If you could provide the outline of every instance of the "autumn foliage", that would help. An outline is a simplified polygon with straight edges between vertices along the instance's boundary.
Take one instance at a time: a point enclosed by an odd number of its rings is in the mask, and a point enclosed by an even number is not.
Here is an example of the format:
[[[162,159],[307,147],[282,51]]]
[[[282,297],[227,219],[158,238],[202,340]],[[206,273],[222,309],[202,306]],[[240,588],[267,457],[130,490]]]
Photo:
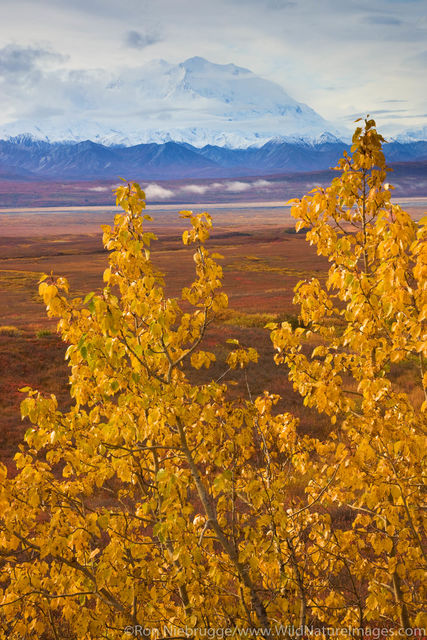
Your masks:
[[[216,355],[203,349],[203,337],[216,316],[228,306],[218,257],[205,248],[212,222],[208,214],[181,213],[191,225],[183,235],[184,244],[194,247],[195,279],[182,293],[181,300],[168,298],[149,254],[153,234],[145,231],[144,194],[136,183],[118,188],[116,201],[123,209],[112,228],[104,227],[104,243],[110,254],[102,292],[71,300],[66,279],[43,279],[39,290],[68,347],[72,408],[64,414],[54,399],[27,388],[21,412],[32,424],[15,459],[18,473],[11,479],[1,467],[0,524],[1,585],[0,638],[92,639],[129,637],[136,625],[174,637],[184,635],[180,629],[249,629],[283,637],[279,625],[353,627],[358,638],[367,627],[404,628],[425,626],[425,536],[423,526],[423,479],[427,374],[425,370],[427,295],[426,225],[416,225],[400,207],[391,203],[381,139],[370,119],[354,133],[352,154],[339,161],[340,174],[327,189],[317,189],[292,206],[297,225],[331,264],[325,283],[315,279],[297,284],[294,303],[300,307],[300,326],[269,325],[278,366],[287,365],[292,382],[306,405],[330,416],[330,434],[322,440],[300,435],[295,417],[275,410],[278,398],[267,392],[256,398],[238,398],[230,394],[226,377],[197,385],[188,370],[209,367]],[[231,340],[226,366],[231,371],[257,361],[256,351]],[[392,375],[395,367],[405,367],[419,392],[409,395],[397,386]]]

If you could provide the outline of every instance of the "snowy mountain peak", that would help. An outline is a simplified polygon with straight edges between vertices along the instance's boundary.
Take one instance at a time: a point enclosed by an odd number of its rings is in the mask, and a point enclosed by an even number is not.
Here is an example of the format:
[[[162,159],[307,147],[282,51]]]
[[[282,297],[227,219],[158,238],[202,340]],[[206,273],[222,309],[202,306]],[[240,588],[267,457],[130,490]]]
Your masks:
[[[179,64],[188,72],[191,73],[197,73],[210,74],[217,73],[223,75],[230,74],[234,76],[245,75],[250,75],[254,76],[253,72],[245,68],[237,66],[234,63],[224,64],[213,63],[200,56],[193,57]]]
[[[307,140],[317,139],[326,131],[331,131],[333,136],[342,133],[307,105],[295,100],[279,85],[235,64],[216,64],[196,55],[176,65],[163,60],[156,60],[137,68],[123,70],[119,73],[93,71],[75,76],[76,94],[84,97],[76,107],[75,99],[71,104],[69,94],[63,96],[65,107],[55,114],[36,120],[17,120],[0,128],[0,138],[19,135],[25,131],[39,139],[54,141],[81,141],[90,139],[98,143],[129,145],[141,143],[171,141],[186,142],[198,147],[208,144],[232,147],[260,146],[274,137],[292,137]],[[60,102],[64,85],[59,82],[55,95]],[[126,112],[122,96],[126,96]]]
[[[301,109],[301,113],[308,110],[314,114],[306,105],[300,104],[286,93],[282,87],[268,80],[259,77],[249,70],[231,63],[223,65],[210,62],[200,57],[193,57],[178,65],[185,71],[185,75],[177,86],[175,91],[217,101],[225,108],[224,115],[234,117],[237,113],[240,119],[244,113],[251,117],[258,116],[267,112],[271,114],[283,115],[286,110]]]
[[[427,126],[416,129],[409,129],[402,132],[397,136],[395,138],[396,142],[405,143],[423,140],[423,141],[427,140]]]

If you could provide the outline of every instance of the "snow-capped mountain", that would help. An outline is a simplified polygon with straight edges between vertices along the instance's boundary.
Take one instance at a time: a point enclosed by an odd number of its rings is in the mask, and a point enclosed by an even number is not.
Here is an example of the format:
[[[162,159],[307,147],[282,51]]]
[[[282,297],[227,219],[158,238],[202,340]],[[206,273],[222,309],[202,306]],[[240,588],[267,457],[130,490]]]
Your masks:
[[[249,70],[232,64],[222,65],[212,63],[198,56],[177,64],[171,64],[160,59],[135,69],[128,69],[116,75],[105,71],[73,73],[73,93],[66,89],[71,78],[58,79],[56,90],[58,104],[62,105],[59,113],[33,120],[19,120],[0,127],[0,138],[4,139],[26,133],[45,141],[83,141],[89,139],[100,144],[129,146],[142,143],[164,143],[170,141],[188,143],[200,148],[208,144],[236,148],[246,148],[252,145],[259,147],[272,138],[307,141],[320,139],[323,134],[341,136],[344,132],[325,120],[310,107],[295,100],[279,85],[256,75]]]
[[[416,129],[409,129],[402,132],[394,138],[396,141],[402,143],[408,143],[423,140],[427,140],[427,126]]]

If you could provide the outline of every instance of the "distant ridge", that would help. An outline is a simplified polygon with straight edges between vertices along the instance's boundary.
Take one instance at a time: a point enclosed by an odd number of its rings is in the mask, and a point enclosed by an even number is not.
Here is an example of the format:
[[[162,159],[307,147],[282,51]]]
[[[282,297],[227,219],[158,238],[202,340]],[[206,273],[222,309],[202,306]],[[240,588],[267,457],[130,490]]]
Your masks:
[[[0,179],[93,180],[116,179],[119,175],[131,179],[168,179],[247,176],[324,170],[334,166],[345,150],[349,151],[349,145],[332,136],[309,142],[302,140],[290,142],[279,139],[271,140],[260,147],[233,149],[212,145],[197,148],[187,143],[174,142],[141,144],[127,147],[119,146],[107,146],[88,140],[76,143],[64,142],[52,143],[21,135],[7,140],[0,140]],[[389,162],[427,162],[427,142],[392,142],[384,146],[386,157]]]

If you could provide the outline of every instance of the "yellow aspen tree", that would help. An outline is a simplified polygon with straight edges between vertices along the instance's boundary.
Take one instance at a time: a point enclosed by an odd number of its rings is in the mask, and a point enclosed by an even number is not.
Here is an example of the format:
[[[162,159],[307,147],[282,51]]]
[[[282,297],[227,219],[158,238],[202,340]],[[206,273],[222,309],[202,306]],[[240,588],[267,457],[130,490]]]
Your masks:
[[[157,628],[162,637],[186,636],[181,629],[240,628],[271,629],[285,619],[296,624],[306,612],[306,598],[299,533],[303,525],[285,516],[293,486],[306,471],[309,455],[297,437],[294,417],[273,411],[277,398],[266,393],[256,398],[230,400],[225,383],[193,384],[187,377],[188,368],[209,367],[216,355],[201,348],[208,325],[227,305],[227,296],[221,290],[222,269],[205,246],[212,222],[208,214],[181,213],[191,226],[183,235],[183,243],[194,246],[195,281],[182,290],[182,300],[166,297],[162,279],[151,260],[150,245],[155,236],[146,230],[144,194],[136,183],[117,189],[117,202],[124,211],[116,216],[114,227],[104,227],[104,245],[110,253],[102,291],[71,299],[65,278],[43,277],[39,289],[49,316],[58,318],[58,330],[68,345],[72,407],[66,412],[60,411],[55,397],[27,388],[21,414],[32,423],[15,458],[18,474],[7,479],[5,466],[1,466],[0,512],[0,556],[2,564],[0,610],[0,638],[17,639],[36,637],[48,640],[120,638],[143,628],[154,637]],[[256,349],[244,348],[234,340],[227,359],[230,369],[239,368],[257,360]]]
[[[304,404],[330,416],[332,429],[325,440],[316,444],[312,459],[312,480],[307,490],[311,503],[316,503],[317,525],[311,530],[308,549],[313,597],[309,603],[312,614],[332,625],[344,624],[358,628],[375,624],[389,628],[425,627],[426,575],[425,497],[427,309],[427,218],[416,224],[400,206],[391,202],[392,187],[386,182],[387,169],[382,149],[383,138],[377,133],[374,120],[367,119],[353,134],[352,156],[346,154],[337,167],[340,172],[328,188],[317,188],[293,204],[292,213],[298,219],[297,230],[305,228],[307,240],[331,263],[325,283],[315,279],[297,284],[294,301],[300,308],[301,327],[293,330],[287,322],[272,328],[271,338],[277,351],[276,362],[286,364],[295,389],[302,395]],[[317,483],[322,476],[332,480],[326,491],[321,491]],[[409,388],[403,388],[401,370]]]

